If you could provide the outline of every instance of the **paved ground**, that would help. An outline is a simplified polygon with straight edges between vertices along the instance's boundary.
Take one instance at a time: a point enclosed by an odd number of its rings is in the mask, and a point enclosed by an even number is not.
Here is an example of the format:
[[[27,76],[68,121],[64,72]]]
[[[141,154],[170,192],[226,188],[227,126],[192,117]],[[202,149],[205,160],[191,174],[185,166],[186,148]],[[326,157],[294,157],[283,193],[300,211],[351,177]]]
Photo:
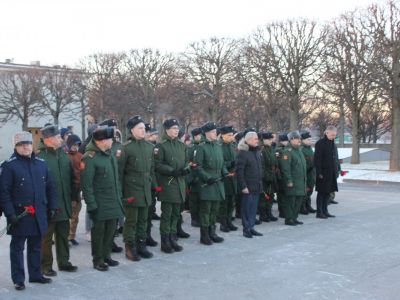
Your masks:
[[[190,239],[181,241],[185,249],[182,253],[169,255],[161,253],[158,247],[154,249],[154,259],[138,262],[130,262],[124,259],[123,253],[113,256],[121,262],[120,266],[103,273],[94,270],[91,265],[90,244],[84,240],[83,221],[79,229],[80,245],[71,249],[71,261],[79,266],[79,272],[74,274],[60,273],[51,285],[28,284],[24,292],[14,292],[9,273],[8,250],[9,236],[0,238],[0,300],[39,299],[43,300],[66,299],[105,299],[208,299],[351,299],[399,299],[400,257],[400,213],[399,188],[395,186],[374,186],[342,184],[337,199],[341,203],[330,207],[330,212],[336,215],[334,219],[320,220],[311,215],[300,217],[306,225],[294,227],[284,226],[282,221],[256,226],[265,236],[250,240],[242,237],[240,231],[223,235],[227,240],[222,244],[209,247],[199,244],[199,232],[189,227],[188,214],[185,214],[185,227],[192,235]],[[154,235],[158,239],[158,222],[155,222]],[[4,218],[1,218],[0,227],[4,227]]]

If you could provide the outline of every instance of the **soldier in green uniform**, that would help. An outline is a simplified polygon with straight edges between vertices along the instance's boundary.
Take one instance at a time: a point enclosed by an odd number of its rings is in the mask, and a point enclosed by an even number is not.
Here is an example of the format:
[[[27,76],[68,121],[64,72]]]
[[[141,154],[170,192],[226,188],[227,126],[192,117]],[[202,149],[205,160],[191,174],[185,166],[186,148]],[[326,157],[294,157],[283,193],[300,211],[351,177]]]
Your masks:
[[[189,176],[189,185],[188,183],[189,191],[189,208],[191,216],[191,226],[196,227],[200,227],[199,214],[200,196],[199,194],[200,190],[200,186],[199,179],[196,174],[196,173],[193,167]],[[192,141],[190,146],[188,150],[189,156],[189,160],[192,164],[194,160],[194,156],[197,151],[199,146],[203,139],[202,130],[201,128],[194,128],[191,132],[192,137]]]
[[[274,149],[272,148],[272,144],[274,137],[272,132],[259,132],[259,137],[262,143],[261,160],[263,176],[263,193],[260,194],[259,205],[259,219],[264,222],[277,221],[278,219],[272,214],[272,210],[274,194],[277,190],[277,181],[278,161],[276,157]]]
[[[118,163],[121,184],[122,188],[124,209],[126,217],[123,230],[123,237],[125,245],[125,254],[128,259],[134,261],[140,260],[140,257],[146,258],[150,258],[154,255],[147,250],[146,244],[147,234],[147,221],[149,208],[152,202],[151,189],[157,186],[154,173],[153,145],[145,141],[145,124],[143,120],[140,116],[134,116],[128,120],[127,127],[131,135],[128,140],[124,145]]]
[[[99,126],[93,133],[92,141],[87,145],[86,150],[81,163],[81,184],[83,197],[87,205],[87,210],[93,222],[91,230],[91,243],[93,262],[94,268],[100,271],[107,271],[109,266],[117,266],[119,263],[111,258],[111,253],[116,222],[123,214],[123,209],[121,199],[122,195],[119,181],[117,161],[111,150],[114,134],[114,129],[106,126]]]
[[[161,250],[166,253],[178,252],[184,250],[177,242],[177,225],[180,218],[181,206],[184,203],[186,194],[185,189],[186,187],[185,176],[190,173],[187,146],[178,139],[179,129],[179,122],[175,119],[167,119],[163,124],[165,132],[160,143],[156,145],[154,149],[155,165],[157,180],[162,189],[159,194],[159,198],[161,202],[161,218],[160,223],[161,245]]]
[[[302,140],[302,145],[301,149],[305,158],[307,167],[307,194],[305,197],[300,210],[300,213],[307,215],[309,213],[315,213],[316,211],[311,205],[311,197],[315,185],[316,177],[316,172],[314,162],[314,152],[311,146],[312,142],[311,136],[309,132],[305,132],[301,134]]]
[[[220,230],[224,232],[236,231],[238,228],[232,223],[232,219],[235,202],[235,198],[237,193],[237,185],[235,171],[235,164],[236,154],[234,142],[234,135],[235,131],[233,126],[225,126],[220,128],[221,140],[224,162],[225,166],[228,171],[232,176],[229,176],[224,179],[225,199],[220,202],[220,207],[219,212],[218,219],[220,223]]]
[[[199,213],[201,226],[200,229],[200,242],[206,245],[210,245],[214,242],[219,243],[223,242],[224,239],[216,234],[216,218],[219,211],[219,203],[224,200],[225,195],[223,179],[229,174],[225,166],[221,145],[218,143],[217,138],[216,124],[213,122],[207,122],[202,128],[205,136],[205,140],[198,149],[194,157],[194,162],[196,166],[195,170],[200,180],[201,185],[200,196],[200,211]]]
[[[48,230],[42,240],[42,246],[41,269],[43,274],[47,276],[55,276],[58,274],[52,269],[53,261],[52,247],[53,237],[55,238],[56,255],[58,267],[60,271],[74,272],[78,269],[69,262],[70,257],[68,239],[70,225],[69,220],[72,214],[72,205],[71,200],[73,177],[73,173],[71,163],[67,155],[61,147],[62,141],[58,127],[52,125],[48,125],[41,129],[44,144],[40,144],[37,156],[45,160],[48,166],[51,175],[55,180],[57,191],[57,212],[55,216],[49,216]]]
[[[285,185],[283,179],[281,175],[281,167],[280,163],[283,151],[288,144],[289,143],[288,138],[286,133],[283,133],[278,136],[279,140],[278,145],[277,145],[275,150],[275,154],[278,160],[279,170],[277,174],[277,180],[278,184],[277,197],[279,216],[281,218],[285,218],[283,206],[284,198]]]
[[[114,132],[113,143],[112,142],[111,153],[117,158],[117,162],[120,157],[122,152],[122,148],[121,137],[117,138],[117,131],[120,135],[120,131],[116,128],[118,128],[118,124],[116,120],[114,119],[107,119],[99,123],[99,126],[105,126],[113,128]],[[116,227],[114,237],[118,236],[119,232],[123,230],[124,220],[124,216],[122,216],[117,220]],[[117,253],[123,252],[123,248],[119,246],[113,240],[112,252]]]
[[[154,240],[152,236],[151,237],[152,220],[160,220],[160,217],[157,215],[156,211],[156,207],[157,199],[159,191],[156,190],[156,188],[152,188],[151,193],[152,200],[151,205],[150,205],[148,210],[147,227],[147,237],[146,242],[147,246],[149,246],[154,247],[158,245],[158,242]],[[145,140],[152,145],[153,145],[153,149],[156,144],[158,139],[158,131],[154,128],[151,127],[149,123],[145,123],[146,133]]]
[[[283,204],[284,206],[285,224],[293,226],[304,224],[297,220],[300,207],[306,194],[306,181],[307,177],[306,168],[306,162],[300,148],[301,144],[301,137],[298,131],[293,131],[288,134],[289,144],[283,151],[281,158],[280,156],[282,178],[285,186],[285,192]]]

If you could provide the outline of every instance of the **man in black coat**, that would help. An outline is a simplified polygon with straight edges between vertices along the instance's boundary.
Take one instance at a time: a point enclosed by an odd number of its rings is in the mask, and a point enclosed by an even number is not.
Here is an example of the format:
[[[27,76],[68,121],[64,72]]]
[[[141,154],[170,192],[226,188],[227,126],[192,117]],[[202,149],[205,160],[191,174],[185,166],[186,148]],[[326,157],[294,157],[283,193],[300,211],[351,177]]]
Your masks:
[[[24,261],[23,253],[26,240],[27,242],[27,255],[29,278],[29,282],[46,283],[50,283],[52,279],[44,277],[40,270],[41,248],[41,243],[42,237],[47,231],[48,225],[47,221],[48,215],[52,218],[55,214],[56,204],[56,189],[54,180],[49,173],[47,165],[45,161],[36,157],[32,150],[32,135],[28,132],[20,132],[14,135],[14,142],[15,150],[13,155],[0,166],[0,205],[6,217],[10,227],[7,233],[12,236],[10,246],[11,272],[12,278],[16,290],[22,290],[25,288]],[[26,206],[30,206],[35,210],[23,216],[19,217],[24,211]]]
[[[315,152],[314,159],[316,170],[316,191],[318,192],[317,197],[317,213],[316,217],[324,219],[334,216],[329,213],[327,208],[330,197],[330,193],[338,191],[337,178],[338,171],[337,156],[337,149],[334,141],[337,134],[337,129],[333,126],[327,126],[324,137],[315,144]]]
[[[256,231],[254,228],[256,217],[259,196],[262,191],[262,171],[260,151],[258,147],[258,136],[256,132],[250,131],[245,136],[239,143],[238,148],[239,152],[236,159],[236,168],[238,191],[240,191],[242,195],[241,204],[241,211],[243,230],[243,236],[250,238],[254,236],[262,236],[262,234]]]

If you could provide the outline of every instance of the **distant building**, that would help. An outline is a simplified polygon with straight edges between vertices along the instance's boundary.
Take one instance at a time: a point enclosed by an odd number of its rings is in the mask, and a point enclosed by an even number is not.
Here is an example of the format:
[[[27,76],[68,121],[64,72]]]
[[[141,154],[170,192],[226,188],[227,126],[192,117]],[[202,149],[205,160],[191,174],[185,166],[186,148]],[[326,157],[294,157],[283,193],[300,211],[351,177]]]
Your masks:
[[[0,146],[0,161],[8,158],[13,153],[12,138],[15,132],[22,130],[22,122],[16,118],[6,123],[0,123],[0,135],[1,139]],[[13,60],[8,59],[4,62],[0,62],[0,74],[4,72],[22,70],[37,69],[45,71],[52,70],[56,70],[62,68],[66,67],[57,65],[53,66],[42,66],[39,61],[34,61],[29,64],[17,64],[13,63]],[[53,118],[49,115],[42,115],[44,116],[30,117],[28,125],[30,131],[34,137],[34,143],[36,146],[36,143],[40,137],[40,128],[47,123],[53,123]],[[60,115],[59,122],[59,127],[70,127],[76,135],[82,136],[81,122],[73,120],[64,115]]]

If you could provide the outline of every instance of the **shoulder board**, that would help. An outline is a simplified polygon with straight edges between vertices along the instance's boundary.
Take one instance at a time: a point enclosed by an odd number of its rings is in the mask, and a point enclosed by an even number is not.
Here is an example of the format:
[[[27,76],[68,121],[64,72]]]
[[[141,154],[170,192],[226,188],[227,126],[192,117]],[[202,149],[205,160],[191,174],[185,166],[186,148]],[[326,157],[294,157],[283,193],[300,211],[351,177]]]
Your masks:
[[[163,144],[169,141],[167,140],[163,140],[159,142],[159,144]]]
[[[125,146],[131,143],[132,141],[133,140],[129,140],[127,141],[122,145]]]
[[[84,157],[88,157],[93,158],[96,154],[96,152],[94,151],[87,151],[84,155]]]

